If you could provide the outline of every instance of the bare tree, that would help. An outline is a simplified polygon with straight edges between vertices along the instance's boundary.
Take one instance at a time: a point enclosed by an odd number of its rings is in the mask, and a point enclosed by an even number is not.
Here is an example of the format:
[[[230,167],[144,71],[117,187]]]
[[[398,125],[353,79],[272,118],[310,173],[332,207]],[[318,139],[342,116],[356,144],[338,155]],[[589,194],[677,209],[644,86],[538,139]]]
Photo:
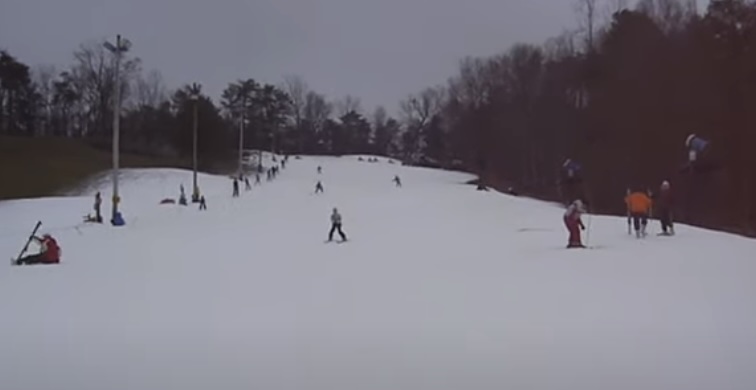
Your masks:
[[[577,12],[579,25],[585,34],[585,42],[587,51],[591,52],[594,48],[594,37],[597,14],[598,9],[597,0],[576,0],[575,7],[575,11]]]
[[[349,95],[348,95],[335,103],[337,116],[341,117],[351,112],[354,112],[359,114],[362,110],[361,106],[361,102],[359,98]]]
[[[652,18],[665,33],[670,33],[683,29],[688,21],[696,14],[696,5],[695,1],[685,0],[640,0],[637,5],[637,9]]]
[[[324,96],[311,91],[307,93],[305,101],[304,118],[311,127],[312,132],[316,133],[316,134],[321,132],[326,121],[330,116],[333,110],[332,104],[328,103]]]
[[[152,70],[145,76],[138,76],[135,81],[135,104],[139,107],[151,107],[155,108],[167,100],[166,86],[163,81],[162,74],[156,70]]]
[[[295,125],[298,129],[300,127],[304,116],[304,110],[305,108],[307,95],[309,91],[309,87],[305,81],[300,76],[290,75],[284,78],[283,90],[288,94],[291,101],[292,112],[294,116]]]

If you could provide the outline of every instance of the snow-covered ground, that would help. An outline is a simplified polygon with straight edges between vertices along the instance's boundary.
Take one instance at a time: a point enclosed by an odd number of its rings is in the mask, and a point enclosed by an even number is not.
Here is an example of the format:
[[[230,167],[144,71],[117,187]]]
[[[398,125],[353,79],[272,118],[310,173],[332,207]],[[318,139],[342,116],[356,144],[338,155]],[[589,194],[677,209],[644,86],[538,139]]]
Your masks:
[[[127,227],[80,225],[81,216],[90,212],[94,186],[84,196],[0,202],[0,251],[7,260],[16,255],[38,218],[64,248],[61,266],[0,267],[0,388],[12,390],[317,389],[392,389],[668,390],[755,389],[756,381],[756,241],[679,225],[676,238],[651,237],[641,241],[627,236],[624,218],[594,217],[589,221],[591,250],[568,250],[559,207],[541,202],[474,190],[465,174],[358,161],[354,157],[291,159],[278,178],[232,200],[230,179],[203,175],[199,178],[210,210],[157,204],[164,197],[177,197],[179,184],[191,189],[191,172],[173,170],[134,170],[125,172],[122,207]],[[331,207],[339,207],[350,243],[325,245]],[[323,180],[325,195],[312,195],[317,179]],[[103,183],[104,212],[109,210],[108,182]],[[393,174],[400,174],[404,188],[393,187]],[[323,165],[323,175],[316,175],[316,165]]]

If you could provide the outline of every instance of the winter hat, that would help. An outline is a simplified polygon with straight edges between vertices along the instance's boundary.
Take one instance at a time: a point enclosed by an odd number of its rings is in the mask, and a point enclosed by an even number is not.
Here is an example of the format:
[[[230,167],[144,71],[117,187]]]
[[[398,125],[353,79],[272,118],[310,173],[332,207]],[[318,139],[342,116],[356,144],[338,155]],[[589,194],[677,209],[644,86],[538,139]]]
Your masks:
[[[661,188],[664,189],[669,189],[670,187],[670,183],[666,180],[664,180],[661,185]]]

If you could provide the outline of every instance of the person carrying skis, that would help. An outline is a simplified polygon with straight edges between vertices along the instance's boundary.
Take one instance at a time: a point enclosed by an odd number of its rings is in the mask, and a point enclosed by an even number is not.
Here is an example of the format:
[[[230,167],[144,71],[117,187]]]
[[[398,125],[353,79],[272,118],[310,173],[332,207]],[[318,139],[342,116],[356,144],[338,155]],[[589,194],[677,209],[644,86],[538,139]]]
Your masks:
[[[657,214],[661,224],[662,231],[661,235],[674,235],[674,230],[672,213],[673,203],[673,196],[670,183],[664,180],[661,185],[656,204],[657,208]]]
[[[324,192],[324,189],[322,184],[321,181],[319,181],[316,183],[315,194]]]
[[[648,219],[653,203],[650,197],[643,191],[636,191],[625,197],[625,202],[627,207],[630,212],[633,221],[633,225],[637,238],[645,237],[647,235],[646,230]]]
[[[582,214],[586,212],[585,206],[581,200],[577,199],[569,206],[564,214],[563,220],[568,231],[569,235],[567,248],[586,248],[582,243],[580,230],[585,230],[585,226],[582,222],[581,218]]]
[[[56,264],[60,262],[60,254],[61,250],[56,241],[50,234],[44,234],[41,238],[36,236],[31,239],[40,245],[40,251],[38,254],[26,256],[16,260],[15,265],[51,264]]]
[[[397,188],[402,186],[401,181],[401,180],[398,175],[395,175],[393,180]]]
[[[337,230],[342,240],[342,242],[348,240],[345,234],[342,229],[342,218],[337,209],[338,208],[334,208],[331,217],[331,228],[329,232],[328,241],[329,242],[333,241],[333,235]]]

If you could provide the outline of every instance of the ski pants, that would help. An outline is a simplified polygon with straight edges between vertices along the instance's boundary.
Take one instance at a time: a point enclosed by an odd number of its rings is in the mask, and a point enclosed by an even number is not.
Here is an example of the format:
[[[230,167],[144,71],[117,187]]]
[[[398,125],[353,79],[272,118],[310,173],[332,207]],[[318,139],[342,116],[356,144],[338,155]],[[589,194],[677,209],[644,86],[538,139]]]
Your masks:
[[[26,264],[26,265],[39,264],[45,263],[43,254],[37,254],[35,255],[30,255],[22,258],[17,261],[17,265],[21,265]]]
[[[346,236],[342,230],[342,226],[341,223],[333,223],[329,233],[329,241],[333,241],[333,235],[337,230],[342,240],[346,240]]]
[[[646,213],[637,213],[635,212],[631,214],[633,220],[633,224],[635,231],[641,231],[641,226],[645,232],[645,227],[647,226],[648,220],[648,214]]]
[[[573,218],[564,217],[564,222],[569,234],[568,246],[582,246],[580,229],[580,225],[579,221]]]
[[[663,233],[667,233],[673,231],[673,223],[672,214],[671,210],[659,210],[659,217],[661,224],[661,226]]]

